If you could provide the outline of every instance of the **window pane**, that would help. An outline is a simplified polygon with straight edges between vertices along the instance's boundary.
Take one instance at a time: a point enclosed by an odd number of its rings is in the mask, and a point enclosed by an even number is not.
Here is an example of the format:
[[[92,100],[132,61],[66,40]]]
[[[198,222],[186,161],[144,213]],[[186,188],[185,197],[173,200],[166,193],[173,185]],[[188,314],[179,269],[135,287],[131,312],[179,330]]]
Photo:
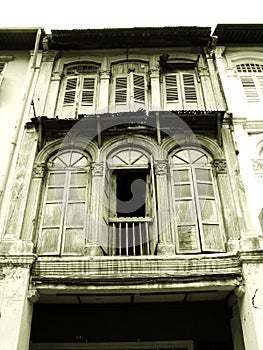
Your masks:
[[[215,200],[211,200],[205,199],[207,200],[200,200],[200,204],[201,214],[202,221],[215,222],[219,221],[218,220],[217,210]]]
[[[188,169],[184,169],[182,170],[173,170],[173,181],[176,182],[189,182],[190,180],[190,176],[189,171]]]
[[[179,224],[190,223],[194,223],[195,221],[195,217],[194,213],[193,202],[191,201],[181,201],[176,203],[176,215],[177,223]]]
[[[51,173],[49,179],[49,185],[53,185],[57,186],[64,185],[65,181],[65,175],[67,174],[63,173]]]
[[[43,253],[47,254],[58,253],[58,248],[60,236],[60,232],[59,229],[43,229],[41,233],[41,237],[39,245],[38,252],[39,254]]]
[[[71,185],[85,185],[87,182],[87,175],[88,174],[79,172],[77,173],[76,171],[75,173],[71,173],[70,182]]]
[[[189,184],[179,184],[174,186],[175,197],[178,198],[187,198],[192,197],[191,190],[191,185]]]
[[[211,173],[210,169],[206,169],[196,168],[195,171],[197,182],[198,180],[203,181],[212,181],[211,174]]]
[[[66,229],[65,234],[64,249],[64,253],[74,253],[79,254],[83,253],[85,241],[84,232],[83,228],[79,228],[77,229]]]
[[[73,226],[84,226],[85,211],[86,211],[84,203],[69,203],[67,206],[67,212],[66,223],[64,223],[68,226],[72,225]]]
[[[44,218],[43,225],[46,226],[59,226],[61,223],[61,219],[62,203],[47,203],[45,207]]]
[[[55,201],[59,200],[62,201],[63,199],[64,188],[48,188],[47,195],[47,201]]]
[[[69,200],[75,200],[84,201],[85,199],[85,192],[86,188],[84,187],[81,187],[77,188],[70,188],[69,193]]]
[[[214,197],[214,193],[213,186],[212,184],[204,183],[198,183],[197,186],[199,196],[203,196],[206,197],[206,196],[210,197]]]

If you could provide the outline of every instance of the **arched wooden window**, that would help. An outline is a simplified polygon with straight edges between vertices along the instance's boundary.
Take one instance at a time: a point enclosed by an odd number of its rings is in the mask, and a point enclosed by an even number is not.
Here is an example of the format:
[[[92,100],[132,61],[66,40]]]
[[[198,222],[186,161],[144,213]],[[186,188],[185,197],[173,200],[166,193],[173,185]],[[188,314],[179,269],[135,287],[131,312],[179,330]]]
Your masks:
[[[141,151],[131,148],[127,148],[121,150],[113,155],[105,164],[105,184],[104,188],[105,194],[105,201],[109,201],[109,209],[106,214],[104,221],[109,223],[110,232],[109,233],[109,254],[114,255],[150,255],[154,254],[157,241],[156,210],[156,201],[155,184],[153,170],[153,164],[151,158]]]
[[[176,246],[179,253],[215,252],[224,250],[220,221],[219,205],[217,196],[217,192],[211,167],[211,158],[200,150],[190,149],[183,149],[174,154],[171,160],[171,171],[172,193],[175,215]]]
[[[40,235],[38,243],[38,253],[45,255],[82,254],[84,249],[86,228],[87,202],[89,180],[88,176],[89,160],[81,153],[74,150],[70,150],[59,153],[48,164],[48,170],[46,187],[41,215],[40,231]]]

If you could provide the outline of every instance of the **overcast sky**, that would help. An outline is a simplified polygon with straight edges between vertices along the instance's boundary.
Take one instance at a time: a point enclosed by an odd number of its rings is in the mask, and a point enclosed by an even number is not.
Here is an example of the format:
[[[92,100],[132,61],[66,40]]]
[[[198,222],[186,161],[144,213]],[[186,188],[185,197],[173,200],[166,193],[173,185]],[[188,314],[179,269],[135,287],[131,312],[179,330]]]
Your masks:
[[[68,0],[64,1],[60,0],[5,0],[1,5],[1,12],[0,27],[43,27],[47,33],[52,29],[80,29],[95,28],[138,27],[189,26],[208,26],[213,28],[219,23],[263,23],[263,11],[262,0],[236,1],[238,0],[220,0],[216,1],[206,0],[130,0]]]

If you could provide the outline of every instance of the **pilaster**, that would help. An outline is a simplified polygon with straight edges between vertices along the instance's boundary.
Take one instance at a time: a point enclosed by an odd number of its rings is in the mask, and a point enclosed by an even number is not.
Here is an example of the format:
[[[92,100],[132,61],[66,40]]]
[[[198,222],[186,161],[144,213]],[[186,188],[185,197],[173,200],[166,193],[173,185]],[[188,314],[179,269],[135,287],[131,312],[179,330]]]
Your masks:
[[[99,89],[98,109],[99,113],[106,113],[108,112],[109,98],[109,92],[110,78],[111,74],[110,70],[100,70],[99,75],[100,80]]]
[[[157,110],[161,108],[161,104],[160,85],[160,69],[158,68],[154,68],[149,70],[151,86],[151,98],[152,96],[151,105],[151,109],[153,110]]]

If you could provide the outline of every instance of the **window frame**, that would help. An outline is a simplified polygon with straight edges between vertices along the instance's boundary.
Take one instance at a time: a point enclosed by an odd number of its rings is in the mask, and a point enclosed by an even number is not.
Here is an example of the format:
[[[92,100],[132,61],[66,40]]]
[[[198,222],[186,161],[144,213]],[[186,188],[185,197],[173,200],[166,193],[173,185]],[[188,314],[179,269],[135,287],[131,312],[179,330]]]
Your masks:
[[[241,86],[244,99],[249,105],[253,105],[257,106],[263,103],[263,64],[261,63],[243,62],[245,63],[236,64],[236,69]]]

